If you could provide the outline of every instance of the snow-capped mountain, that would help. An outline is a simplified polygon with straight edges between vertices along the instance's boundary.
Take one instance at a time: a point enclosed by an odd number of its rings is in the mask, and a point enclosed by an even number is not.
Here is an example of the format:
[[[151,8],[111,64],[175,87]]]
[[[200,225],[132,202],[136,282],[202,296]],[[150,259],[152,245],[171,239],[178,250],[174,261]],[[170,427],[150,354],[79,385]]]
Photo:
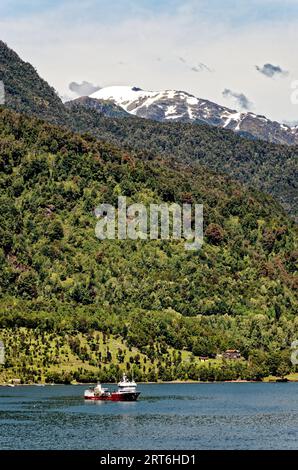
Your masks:
[[[165,121],[173,121],[203,123],[232,130],[241,134],[275,143],[279,143],[291,145],[298,144],[298,126],[293,127],[270,120],[263,116],[255,114],[251,112],[239,112],[217,104],[205,99],[198,98],[186,92],[174,90],[154,91],[146,91],[134,86],[113,86],[99,89],[89,97],[95,100],[108,100],[119,106],[127,112],[138,117],[164,122]]]

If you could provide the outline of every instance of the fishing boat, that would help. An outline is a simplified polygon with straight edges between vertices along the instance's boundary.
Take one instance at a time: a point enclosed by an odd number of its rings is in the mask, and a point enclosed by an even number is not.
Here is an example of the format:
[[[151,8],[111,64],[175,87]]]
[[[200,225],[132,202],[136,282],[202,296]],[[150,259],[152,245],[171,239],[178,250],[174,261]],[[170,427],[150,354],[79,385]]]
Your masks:
[[[118,391],[110,391],[106,388],[103,388],[101,384],[99,383],[94,387],[85,390],[84,394],[84,398],[87,400],[117,401],[136,401],[141,393],[136,391],[137,385],[134,380],[129,381],[124,373],[122,379],[118,384]]]

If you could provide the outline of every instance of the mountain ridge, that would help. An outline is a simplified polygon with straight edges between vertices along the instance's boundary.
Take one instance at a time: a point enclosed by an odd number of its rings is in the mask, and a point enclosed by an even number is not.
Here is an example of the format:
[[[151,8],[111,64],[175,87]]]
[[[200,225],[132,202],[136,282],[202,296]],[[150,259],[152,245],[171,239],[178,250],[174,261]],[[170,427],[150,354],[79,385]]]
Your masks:
[[[90,95],[90,98],[109,100],[122,107],[126,112],[139,117],[163,122],[168,121],[174,121],[196,123],[203,123],[232,130],[237,133],[244,133],[252,138],[256,138],[270,142],[279,144],[298,145],[298,126],[293,127],[270,120],[264,116],[249,112],[240,112],[215,103],[209,100],[195,97],[195,96],[185,91],[176,90],[146,91],[134,86],[111,86],[99,90]]]
[[[74,305],[96,305],[106,309],[129,311],[136,308],[161,310],[171,308],[183,315],[211,314],[274,313],[277,301],[282,312],[294,312],[296,303],[295,248],[297,228],[272,198],[255,190],[246,188],[225,175],[218,175],[201,166],[186,166],[171,159],[151,156],[140,152],[138,156],[88,136],[82,136],[35,118],[31,118],[0,108],[1,175],[0,182],[1,209],[0,214],[1,242],[0,289],[3,294],[19,298],[47,302],[68,302]],[[185,252],[184,241],[98,240],[94,232],[96,221],[94,210],[100,202],[116,205],[118,193],[127,197],[129,202],[154,203],[204,203],[204,241],[202,249],[195,253]]]
[[[115,104],[108,100],[99,100],[91,98],[87,96],[82,96],[70,101],[65,102],[64,104],[67,109],[71,111],[75,107],[84,107],[95,111],[100,114],[110,118],[124,118],[130,116],[123,108]]]
[[[169,123],[143,119],[134,116],[123,119],[107,118],[99,113],[94,109],[87,109],[83,106],[76,106],[71,109],[77,130],[84,133],[89,132],[97,138],[127,148],[136,152],[145,152],[149,155],[156,154],[191,165],[200,164],[217,173],[223,173],[242,183],[256,188],[274,197],[293,218],[297,217],[298,197],[297,181],[298,177],[298,149],[294,146],[284,146],[272,144],[258,140],[253,140],[240,137],[231,131],[204,124],[198,125],[176,122]]]
[[[262,186],[272,193],[275,185],[280,189],[273,195],[288,203],[294,193],[292,163],[296,149],[242,139],[230,131],[210,126],[184,123],[160,123],[135,117],[107,117],[104,109],[87,108],[91,101],[84,99],[69,107],[56,106],[57,98],[46,89],[48,107],[39,102],[40,87],[47,86],[31,67],[18,67],[18,58],[11,56],[14,61],[12,69],[8,63],[4,75],[11,78],[8,106],[0,106],[0,327],[7,345],[8,361],[3,369],[5,380],[18,376],[25,382],[43,380],[61,382],[100,380],[116,380],[120,370],[133,371],[138,380],[166,380],[190,378],[204,380],[260,379],[270,373],[283,375],[294,368],[289,362],[291,342],[297,337],[297,227],[273,197],[258,190]],[[126,196],[129,203],[200,203],[204,204],[204,244],[198,252],[186,252],[183,240],[97,240],[94,231],[96,221],[93,209],[103,202],[116,206],[119,193]],[[244,359],[241,366],[221,362],[221,367],[201,364],[199,356],[213,357],[229,348],[239,349]],[[120,111],[109,104],[107,110],[112,113]],[[282,159],[284,171],[277,164]],[[268,170],[271,178],[266,180]]]
[[[99,140],[110,142],[117,146],[125,147],[133,152],[139,153],[156,154],[192,165],[197,162],[216,172],[226,173],[240,182],[257,188],[275,197],[292,217],[297,217],[298,197],[297,185],[298,175],[297,165],[298,159],[298,146],[270,144],[257,139],[252,140],[251,136],[241,131],[242,138],[231,130],[209,125],[205,123],[195,124],[184,122],[159,122],[131,115],[118,106],[106,100],[94,101],[94,98],[82,97],[64,105],[53,89],[40,77],[32,66],[24,61],[4,43],[0,41],[0,77],[6,88],[6,107],[29,115],[38,117],[51,123],[66,127],[76,132],[93,134]]]
[[[17,53],[8,47],[4,42],[0,40],[0,80],[4,82],[5,96],[5,105],[16,111],[34,115],[42,117],[52,123],[67,125],[68,119],[66,110],[61,100],[54,89],[45,80],[40,77],[35,69],[31,64],[20,59]]]

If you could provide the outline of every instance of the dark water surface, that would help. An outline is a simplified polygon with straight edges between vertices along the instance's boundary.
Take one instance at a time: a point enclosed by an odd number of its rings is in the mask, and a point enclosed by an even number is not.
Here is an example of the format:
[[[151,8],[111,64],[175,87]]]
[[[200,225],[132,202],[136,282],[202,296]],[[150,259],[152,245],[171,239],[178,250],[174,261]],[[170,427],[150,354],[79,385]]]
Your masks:
[[[219,383],[215,384],[149,384],[137,386],[141,394],[139,401],[134,403],[98,402],[85,402],[82,396],[86,386],[50,386],[42,387],[30,386],[10,388],[0,386],[0,449],[298,449],[298,383]]]

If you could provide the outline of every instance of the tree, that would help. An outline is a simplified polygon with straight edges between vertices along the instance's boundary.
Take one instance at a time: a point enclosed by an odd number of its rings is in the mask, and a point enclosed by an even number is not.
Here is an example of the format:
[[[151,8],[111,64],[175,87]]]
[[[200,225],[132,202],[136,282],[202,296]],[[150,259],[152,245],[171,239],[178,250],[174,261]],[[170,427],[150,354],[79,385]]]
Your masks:
[[[60,240],[64,237],[64,234],[63,227],[60,221],[58,220],[54,220],[50,225],[48,229],[48,236],[51,241]]]
[[[205,235],[209,243],[216,245],[220,244],[223,241],[224,237],[224,232],[223,228],[219,225],[215,223],[212,223],[207,226],[205,233]]]

